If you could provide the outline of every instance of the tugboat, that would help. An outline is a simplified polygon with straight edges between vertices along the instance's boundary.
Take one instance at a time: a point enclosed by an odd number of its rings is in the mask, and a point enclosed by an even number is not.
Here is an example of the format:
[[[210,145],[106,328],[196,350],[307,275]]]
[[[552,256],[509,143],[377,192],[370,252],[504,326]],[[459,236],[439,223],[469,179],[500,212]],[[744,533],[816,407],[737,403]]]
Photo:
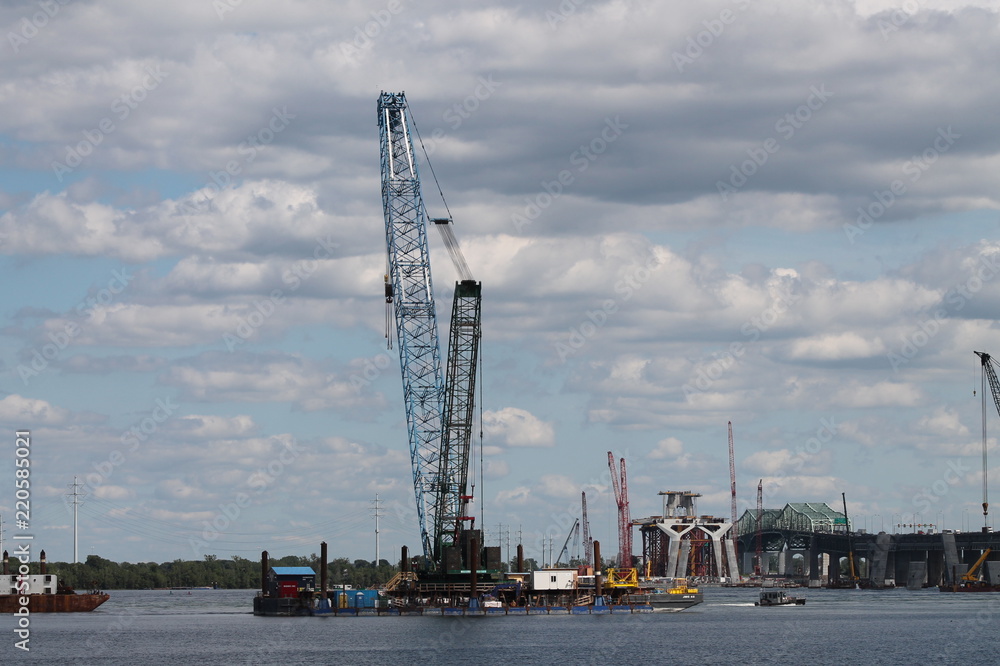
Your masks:
[[[758,606],[805,605],[806,599],[787,595],[783,590],[761,590],[759,600],[753,605]]]

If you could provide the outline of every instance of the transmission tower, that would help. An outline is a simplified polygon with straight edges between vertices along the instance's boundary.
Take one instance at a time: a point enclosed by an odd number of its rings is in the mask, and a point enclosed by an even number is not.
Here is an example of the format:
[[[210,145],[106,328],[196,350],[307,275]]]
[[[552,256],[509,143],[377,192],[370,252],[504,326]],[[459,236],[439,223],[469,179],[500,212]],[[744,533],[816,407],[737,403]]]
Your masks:
[[[375,568],[379,566],[380,559],[379,538],[379,519],[383,516],[381,503],[381,501],[377,492],[375,498],[371,503],[372,515],[375,521]]]
[[[78,564],[78,508],[85,494],[77,491],[83,484],[78,483],[78,478],[74,475],[74,482],[68,486],[73,489],[71,493],[67,493],[66,497],[73,497],[70,502],[73,506],[74,519],[73,532],[73,562]]]

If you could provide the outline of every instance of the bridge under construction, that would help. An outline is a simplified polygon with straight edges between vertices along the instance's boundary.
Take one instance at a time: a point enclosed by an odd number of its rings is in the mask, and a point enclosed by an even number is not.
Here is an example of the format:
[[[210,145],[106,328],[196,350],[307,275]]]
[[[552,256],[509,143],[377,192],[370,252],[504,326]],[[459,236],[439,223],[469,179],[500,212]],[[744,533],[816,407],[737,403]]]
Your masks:
[[[796,580],[811,586],[842,585],[849,583],[849,556],[852,552],[859,586],[877,588],[904,586],[915,588],[955,583],[991,548],[993,553],[983,563],[984,578],[992,585],[1000,585],[1000,533],[968,532],[964,533],[912,534],[825,532],[772,528],[760,533],[763,554],[762,573],[766,576]],[[757,547],[757,534],[750,532],[737,537],[739,553],[754,554]]]

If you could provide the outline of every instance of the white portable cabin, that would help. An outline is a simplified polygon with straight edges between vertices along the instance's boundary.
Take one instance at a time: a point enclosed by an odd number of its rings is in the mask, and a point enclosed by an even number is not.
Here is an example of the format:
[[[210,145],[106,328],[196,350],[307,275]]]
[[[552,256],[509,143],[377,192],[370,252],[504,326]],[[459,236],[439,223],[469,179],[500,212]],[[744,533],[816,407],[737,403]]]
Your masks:
[[[24,577],[28,580],[29,587],[27,593],[30,594],[55,594],[57,587],[57,576],[49,574],[35,574]],[[0,593],[7,594],[24,594],[23,590],[19,588],[18,580],[19,576],[15,574],[10,575],[0,575]]]
[[[531,584],[533,591],[547,591],[570,590],[577,588],[577,578],[578,574],[576,569],[541,569],[532,572]]]

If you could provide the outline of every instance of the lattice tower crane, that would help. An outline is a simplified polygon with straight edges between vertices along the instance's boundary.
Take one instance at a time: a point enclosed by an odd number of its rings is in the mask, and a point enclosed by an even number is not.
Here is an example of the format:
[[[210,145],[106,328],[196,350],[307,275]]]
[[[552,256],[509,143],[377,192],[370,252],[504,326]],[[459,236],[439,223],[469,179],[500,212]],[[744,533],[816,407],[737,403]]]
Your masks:
[[[989,531],[988,517],[988,475],[987,452],[987,409],[986,386],[988,382],[998,414],[1000,414],[1000,383],[995,370],[996,362],[991,355],[985,352],[974,352],[981,359],[982,373],[981,383],[982,406],[982,502],[984,521],[984,526],[982,530],[984,533]]]
[[[590,531],[590,526],[587,509],[587,502],[585,491],[581,493],[582,497],[582,513],[583,533],[584,555],[586,564],[591,564],[593,559],[593,540]]]
[[[411,134],[408,108],[404,93],[380,93],[377,107],[381,158],[381,184],[387,248],[386,302],[392,306],[400,359],[415,498],[425,562],[428,568],[437,568],[445,547],[456,545],[471,497],[467,489],[475,385],[480,337],[481,284],[472,279],[450,231],[449,220],[433,220],[441,229],[462,280],[456,284],[446,378],[442,370],[427,235],[428,218],[423,198]]]
[[[618,567],[623,569],[632,567],[632,530],[629,507],[625,459],[620,458],[620,481],[616,474],[615,463],[613,453],[609,451],[608,458],[613,488],[618,509],[619,551]]]

